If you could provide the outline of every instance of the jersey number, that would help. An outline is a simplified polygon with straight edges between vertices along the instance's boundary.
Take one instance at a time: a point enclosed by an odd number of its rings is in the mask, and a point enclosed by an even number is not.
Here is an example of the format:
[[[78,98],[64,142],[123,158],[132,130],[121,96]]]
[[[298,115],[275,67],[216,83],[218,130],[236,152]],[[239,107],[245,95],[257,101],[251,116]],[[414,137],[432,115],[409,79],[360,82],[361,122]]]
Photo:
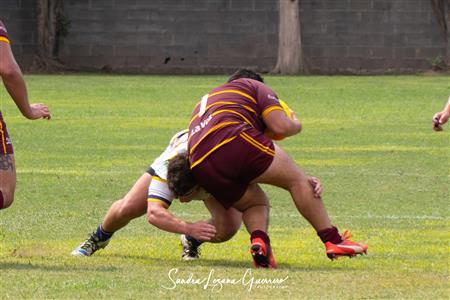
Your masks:
[[[198,115],[200,117],[205,113],[208,99],[209,95],[210,94],[207,94],[202,97],[201,102],[200,109]]]

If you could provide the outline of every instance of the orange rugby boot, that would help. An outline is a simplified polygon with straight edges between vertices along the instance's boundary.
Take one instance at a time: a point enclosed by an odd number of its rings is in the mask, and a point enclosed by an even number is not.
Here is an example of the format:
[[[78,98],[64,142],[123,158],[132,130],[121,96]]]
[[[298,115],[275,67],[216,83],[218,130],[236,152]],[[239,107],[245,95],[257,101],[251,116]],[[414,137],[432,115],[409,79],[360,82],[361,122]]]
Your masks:
[[[327,256],[332,260],[343,256],[352,257],[358,255],[367,254],[368,245],[354,242],[350,240],[352,235],[347,229],[341,236],[343,240],[341,243],[337,244],[330,242],[325,242],[326,252]]]
[[[252,255],[254,263],[255,268],[277,268],[277,266],[273,255],[273,251],[271,249],[270,244],[266,244],[261,238],[253,238],[251,246],[250,251]]]

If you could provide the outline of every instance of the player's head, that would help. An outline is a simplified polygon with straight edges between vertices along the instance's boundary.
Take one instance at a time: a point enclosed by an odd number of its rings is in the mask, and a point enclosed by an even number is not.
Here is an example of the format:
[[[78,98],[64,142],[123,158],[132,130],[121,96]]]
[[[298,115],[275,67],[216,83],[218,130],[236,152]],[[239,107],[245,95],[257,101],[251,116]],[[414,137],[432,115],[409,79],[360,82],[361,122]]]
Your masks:
[[[186,152],[177,155],[169,160],[167,178],[169,188],[176,198],[179,198],[183,196],[191,193],[197,187],[197,183],[190,169],[190,165],[187,153]]]
[[[264,83],[264,81],[262,77],[254,71],[246,69],[240,69],[235,72],[235,73],[231,75],[227,82],[230,82],[237,79],[242,78],[247,78],[256,80],[261,82]]]

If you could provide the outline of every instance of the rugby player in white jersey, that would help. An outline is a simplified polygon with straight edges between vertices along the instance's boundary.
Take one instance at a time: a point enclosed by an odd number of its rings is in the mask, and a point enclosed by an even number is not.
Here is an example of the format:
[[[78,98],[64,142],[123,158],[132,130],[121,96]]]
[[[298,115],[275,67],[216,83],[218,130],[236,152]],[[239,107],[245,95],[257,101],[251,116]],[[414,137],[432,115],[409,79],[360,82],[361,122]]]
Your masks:
[[[149,223],[165,231],[181,234],[181,242],[183,247],[182,260],[191,260],[199,258],[198,249],[202,242],[220,243],[231,239],[241,226],[242,214],[234,208],[226,209],[210,195],[203,190],[198,190],[194,193],[180,198],[180,202],[188,202],[194,199],[202,200],[211,214],[211,219],[190,223],[182,220],[171,213],[168,209],[174,198],[167,185],[167,169],[168,161],[174,156],[187,150],[188,130],[183,130],[174,135],[165,151],[152,163],[150,167],[137,181],[125,197],[112,204],[102,222],[92,234],[79,246],[71,254],[75,256],[90,256],[98,250],[106,247],[114,233],[127,225],[130,221],[147,213]],[[309,181],[314,188],[316,197],[320,197],[323,188],[317,178],[311,177]]]

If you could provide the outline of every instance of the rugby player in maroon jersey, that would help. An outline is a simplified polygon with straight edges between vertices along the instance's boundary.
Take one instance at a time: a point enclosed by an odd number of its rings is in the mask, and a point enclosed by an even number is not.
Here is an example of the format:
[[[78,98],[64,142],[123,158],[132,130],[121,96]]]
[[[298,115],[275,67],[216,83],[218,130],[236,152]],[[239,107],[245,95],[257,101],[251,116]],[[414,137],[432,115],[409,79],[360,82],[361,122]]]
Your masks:
[[[322,201],[315,196],[313,188],[303,170],[289,157],[285,151],[263,133],[269,132],[275,135],[287,137],[297,134],[301,131],[301,125],[294,112],[289,118],[278,101],[278,97],[263,81],[262,77],[253,71],[242,69],[233,74],[226,83],[212,90],[201,99],[194,109],[189,126],[188,154],[179,154],[170,161],[168,169],[168,184],[173,193],[181,200],[203,188],[227,209],[233,207],[242,213],[242,218],[250,235],[252,256],[256,267],[276,267],[268,234],[269,203],[258,183],[270,184],[289,191],[298,210],[314,228],[325,245],[327,256],[332,259],[342,256],[353,256],[367,252],[367,245],[352,242],[348,231],[341,235],[332,224]]]
[[[166,148],[156,160],[151,164],[149,168],[136,182],[127,194],[121,199],[113,203],[97,228],[76,248],[70,253],[75,256],[87,257],[91,256],[99,250],[107,247],[115,233],[123,228],[131,221],[142,216],[147,212],[148,222],[162,230],[181,234],[182,253],[181,258],[186,261],[199,259],[199,248],[201,244],[198,240],[214,243],[222,243],[232,238],[240,228],[242,221],[242,214],[234,208],[226,209],[209,194],[203,191],[194,193],[190,196],[185,194],[180,201],[185,202],[192,200],[201,200],[210,213],[210,219],[193,222],[188,222],[178,217],[169,210],[174,198],[167,185],[167,165],[169,159],[179,153],[185,153],[187,150],[188,130],[183,130],[174,135]],[[308,178],[317,198],[321,196],[322,189],[321,183],[315,178]]]
[[[51,115],[47,106],[41,103],[33,104],[29,104],[26,86],[21,70],[16,61],[10,46],[10,42],[5,25],[0,20],[0,75],[6,89],[24,117],[32,120],[41,118],[50,119]],[[0,113],[0,203],[0,209],[8,208],[13,203],[16,184],[16,172],[13,147],[1,112]]]

